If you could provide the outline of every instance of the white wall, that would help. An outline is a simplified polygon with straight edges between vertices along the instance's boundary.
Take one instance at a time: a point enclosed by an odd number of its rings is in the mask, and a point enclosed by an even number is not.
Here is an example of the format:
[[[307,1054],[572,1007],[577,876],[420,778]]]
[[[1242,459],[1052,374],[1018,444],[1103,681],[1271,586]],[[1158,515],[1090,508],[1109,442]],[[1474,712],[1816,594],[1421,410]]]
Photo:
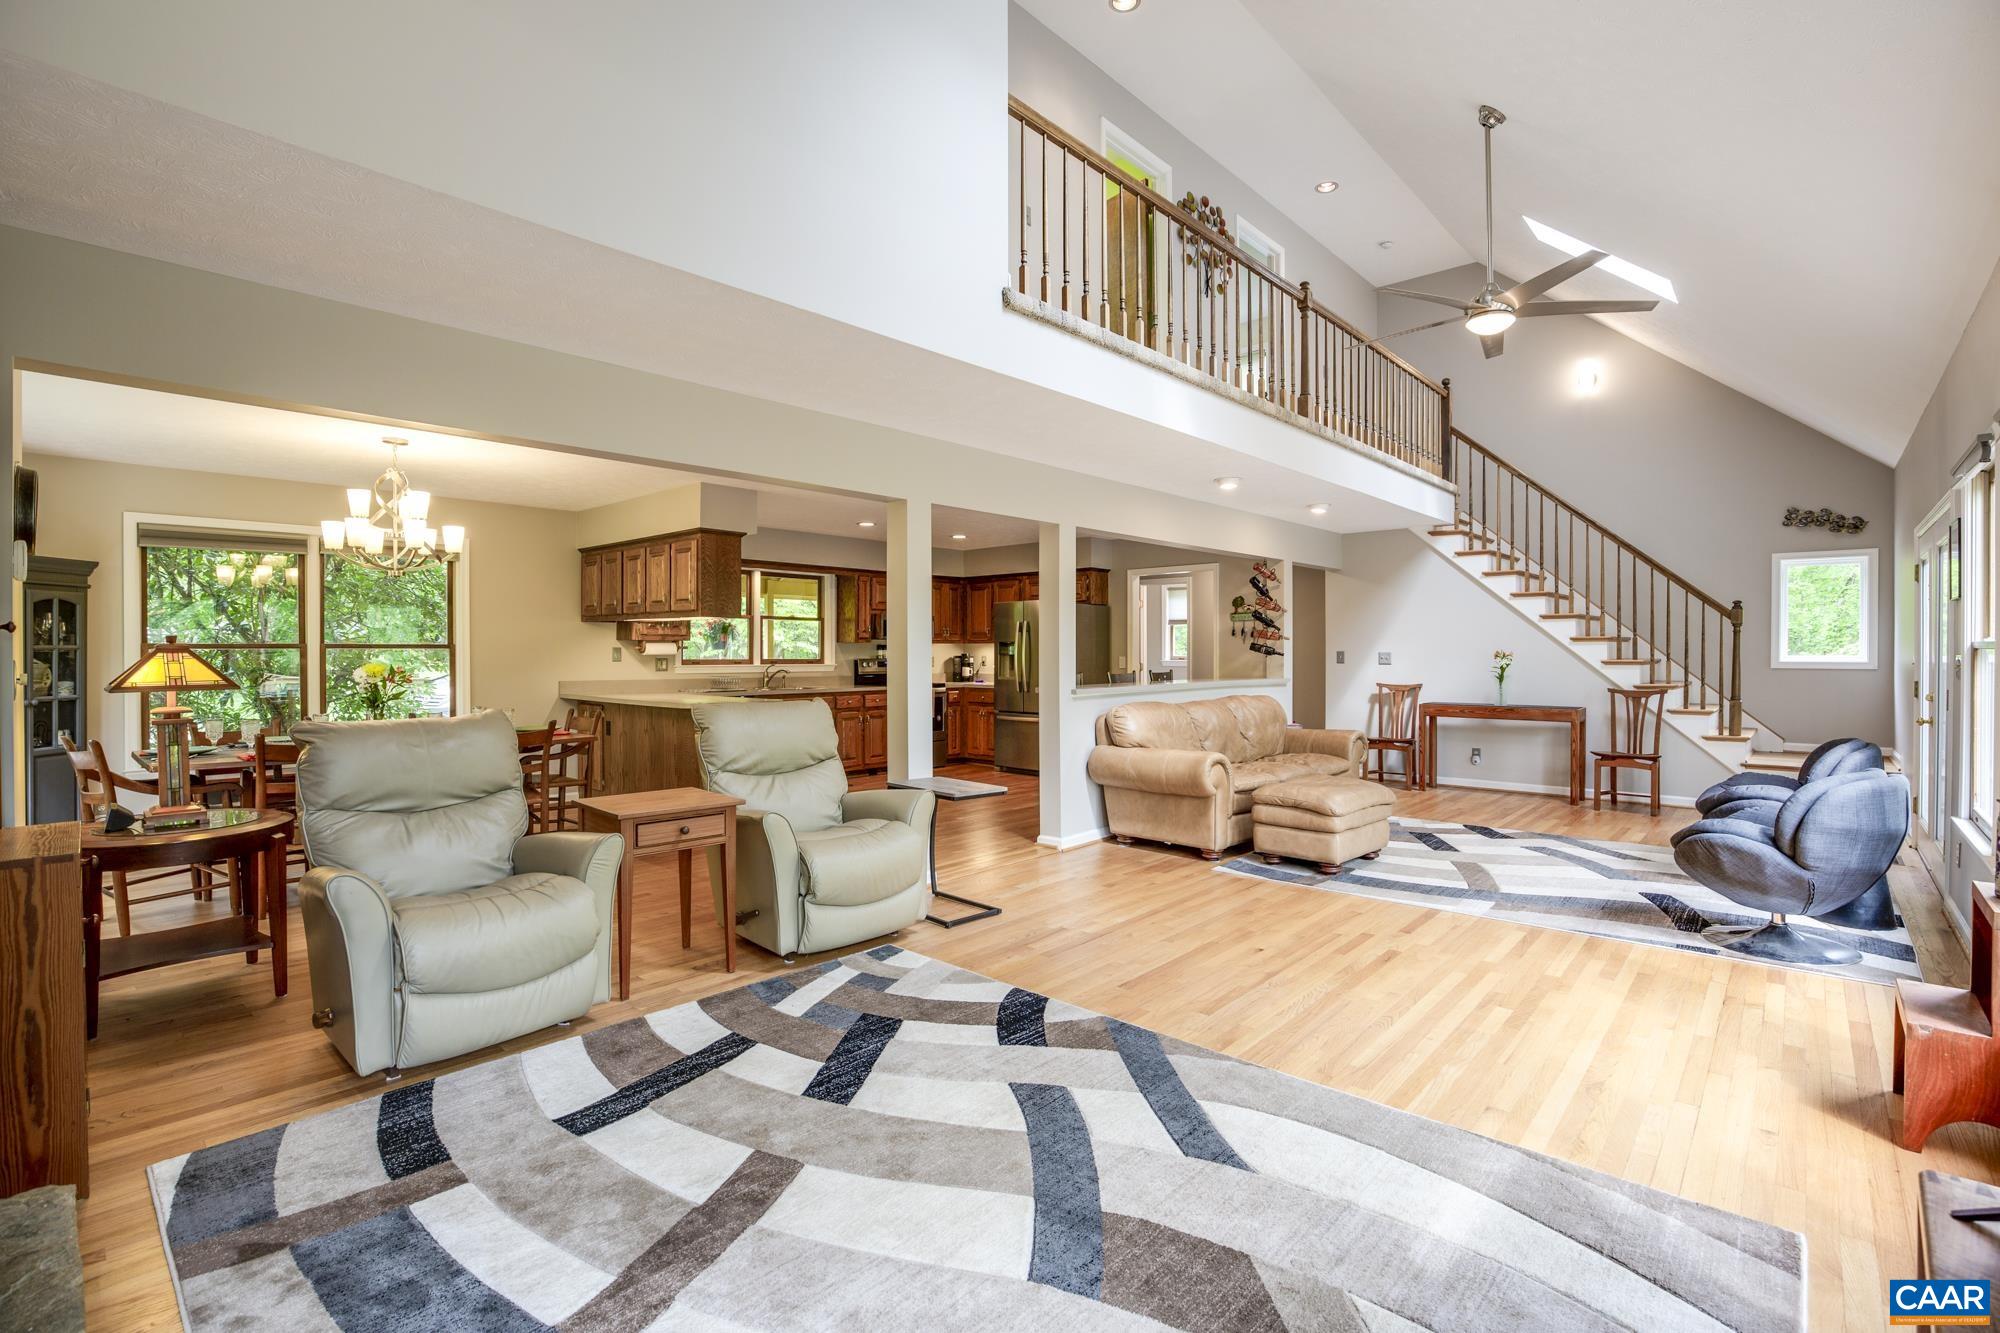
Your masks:
[[[1414,533],[1386,533],[1348,538],[1343,568],[1325,574],[1326,726],[1364,728],[1369,725],[1369,701],[1377,683],[1422,683],[1425,702],[1491,702],[1496,698],[1490,655],[1503,648],[1517,655],[1507,683],[1508,702],[1586,706],[1589,742],[1596,747],[1609,742],[1608,694],[1605,680],[1426,546]],[[1466,721],[1441,721],[1437,764],[1444,783],[1541,792],[1568,792],[1569,732],[1558,725]],[[1728,771],[1669,726],[1664,728],[1663,792],[1685,803]],[[1469,751],[1476,746],[1484,752],[1481,765],[1472,765]],[[1379,665],[1377,654],[1391,653],[1391,664]],[[1346,652],[1345,665],[1335,662],[1336,651]],[[1627,789],[1638,780],[1627,774]]]
[[[1451,377],[1454,424],[1509,463],[1725,603],[1743,600],[1744,707],[1789,742],[1807,744],[1855,734],[1887,745],[1892,738],[1891,626],[1878,616],[1877,670],[1783,670],[1771,668],[1771,554],[1778,552],[1874,548],[1878,555],[1877,607],[1891,603],[1893,479],[1889,468],[1586,317],[1526,320],[1507,334],[1505,355],[1486,361],[1476,340],[1455,324],[1394,341],[1393,348],[1434,377]],[[1854,536],[1784,527],[1780,521],[1789,505],[1867,516],[1870,527]],[[1432,306],[1384,294],[1381,326],[1392,331],[1435,320],[1442,311]],[[1404,285],[1443,294],[1474,293],[1484,274],[1468,266]],[[1600,363],[1603,379],[1596,395],[1579,395],[1574,386],[1574,367],[1586,358]]]

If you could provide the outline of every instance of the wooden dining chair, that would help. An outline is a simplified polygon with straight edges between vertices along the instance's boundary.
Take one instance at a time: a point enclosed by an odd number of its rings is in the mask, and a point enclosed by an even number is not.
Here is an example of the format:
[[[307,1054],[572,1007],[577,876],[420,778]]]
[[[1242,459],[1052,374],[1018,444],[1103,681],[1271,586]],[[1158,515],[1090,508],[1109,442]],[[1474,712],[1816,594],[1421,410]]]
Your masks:
[[[605,714],[601,705],[588,702],[570,707],[565,728],[577,736],[589,739],[587,770],[588,778],[587,794],[595,795],[601,792],[603,784],[604,745],[602,741],[606,728]]]
[[[523,774],[523,793],[528,806],[530,833],[555,831],[551,821],[555,777],[554,760],[556,727],[553,723],[545,727],[517,729],[517,742]]]
[[[1650,775],[1650,813],[1657,818],[1661,809],[1661,739],[1666,691],[1656,687],[1626,689],[1610,686],[1610,746],[1594,752],[1593,809],[1601,809],[1607,788],[1615,810],[1619,796],[1618,773],[1625,769],[1636,769]]]
[[[545,832],[582,828],[582,811],[576,802],[590,794],[590,766],[596,746],[594,737],[570,730],[553,728],[545,756],[546,766],[541,776],[546,808]]]
[[[185,896],[211,900],[216,877],[213,867],[202,865],[166,869],[134,875],[119,870],[108,873],[106,887],[112,898],[119,936],[131,935],[131,906]],[[117,771],[109,763],[101,741],[91,740],[80,750],[66,735],[62,740],[78,784],[79,806],[85,822],[99,821],[121,792],[158,797],[157,779],[132,777]],[[130,895],[133,888],[165,880],[178,880],[185,877],[185,886],[136,898]],[[229,870],[228,887],[231,910],[235,911],[240,889],[232,863]]]
[[[268,734],[259,733],[249,748],[250,767],[241,774],[240,781],[243,804],[257,810],[277,810],[297,814],[296,766],[301,748],[292,741],[273,741]],[[303,839],[294,833],[287,845],[287,883],[295,881],[308,867]]]
[[[1376,692],[1371,698],[1367,736],[1368,756],[1373,758],[1378,782],[1386,780],[1386,757],[1392,751],[1401,753],[1404,785],[1414,785],[1414,761],[1417,744],[1417,713],[1421,684],[1397,684],[1376,682]],[[1364,778],[1368,766],[1364,759]]]

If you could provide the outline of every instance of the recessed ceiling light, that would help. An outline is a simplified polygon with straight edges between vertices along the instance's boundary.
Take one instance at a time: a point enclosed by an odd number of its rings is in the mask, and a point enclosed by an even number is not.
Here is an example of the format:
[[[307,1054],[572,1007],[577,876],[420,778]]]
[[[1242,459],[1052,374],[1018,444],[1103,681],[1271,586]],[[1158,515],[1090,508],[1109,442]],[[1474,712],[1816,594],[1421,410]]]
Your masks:
[[[1232,476],[1217,477],[1213,483],[1220,489],[1226,492],[1236,490],[1240,485],[1240,478]]]
[[[1613,255],[1608,255],[1595,266],[1621,278],[1670,302],[1679,303],[1673,284],[1668,278]],[[1523,215],[1523,220],[1538,240],[1570,256],[1575,256],[1600,248],[1566,234]]]
[[[1339,182],[1330,179],[1318,182],[1314,188],[1316,192],[1323,194],[1331,194],[1339,188]]]
[[[950,536],[951,540],[958,541],[967,540],[967,534],[963,533],[952,533]]]
[[[858,522],[858,526],[865,529],[873,529],[877,524],[871,520],[862,520]]]
[[[1384,250],[1390,250],[1394,248],[1395,243],[1393,240],[1385,239],[1377,242],[1378,248]]]
[[[1114,12],[1127,13],[1134,11],[1139,6],[1140,0],[1109,0],[1110,7]]]
[[[1308,506],[1308,513],[1314,516],[1323,516],[1328,512],[1329,506],[1324,503],[1316,503]]]

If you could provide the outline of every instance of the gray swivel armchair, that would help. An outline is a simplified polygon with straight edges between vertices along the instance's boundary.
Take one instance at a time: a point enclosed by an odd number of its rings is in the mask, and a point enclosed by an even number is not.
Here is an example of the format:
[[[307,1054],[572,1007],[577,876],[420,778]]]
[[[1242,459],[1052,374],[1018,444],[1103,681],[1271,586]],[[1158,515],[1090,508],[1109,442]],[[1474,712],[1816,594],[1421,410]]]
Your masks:
[[[1844,773],[1883,769],[1880,747],[1857,738],[1842,738],[1822,743],[1807,755],[1796,778],[1782,774],[1762,772],[1742,772],[1734,774],[1708,788],[1696,800],[1697,809],[1705,815],[1713,814],[1721,807],[1744,799],[1782,802],[1806,783]]]
[[[839,948],[905,928],[924,916],[929,893],[929,837],[935,797],[927,792],[896,790],[849,793],[831,712],[823,700],[705,703],[692,709],[703,782],[707,788],[745,799],[738,811],[738,934],[781,956]],[[720,884],[719,850],[709,850],[710,882]]]
[[[400,1069],[448,1058],[577,1017],[608,997],[612,910],[624,839],[615,834],[560,832],[524,836],[528,819],[515,731],[503,713],[469,717],[297,724],[299,826],[311,867],[299,886],[315,1008],[313,1017],[358,1074]]]
[[[1806,783],[1779,805],[1771,819],[1708,817],[1679,831],[1673,838],[1676,865],[1695,880],[1751,910],[1770,913],[1771,921],[1754,926],[1711,926],[1703,935],[1712,942],[1749,955],[1782,961],[1845,964],[1859,961],[1861,952],[1824,933],[1800,930],[1786,919],[1793,914],[1826,919],[1865,894],[1884,877],[1899,851],[1909,826],[1909,787],[1901,774],[1862,770]]]

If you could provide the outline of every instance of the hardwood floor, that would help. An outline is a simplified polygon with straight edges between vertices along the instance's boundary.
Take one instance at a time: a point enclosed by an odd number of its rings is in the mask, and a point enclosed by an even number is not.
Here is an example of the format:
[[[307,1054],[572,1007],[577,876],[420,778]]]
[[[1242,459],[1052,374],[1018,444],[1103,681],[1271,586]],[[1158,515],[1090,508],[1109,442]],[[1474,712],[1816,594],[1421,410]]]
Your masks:
[[[1220,874],[1187,852],[1103,843],[1061,853],[1035,846],[1035,780],[1004,774],[1009,796],[943,806],[938,827],[943,887],[1004,906],[1005,915],[951,931],[922,923],[898,937],[906,947],[1332,1086],[1807,1234],[1812,1330],[1882,1328],[1888,1278],[1916,1275],[1916,1174],[1927,1167],[1988,1180],[2000,1179],[2000,1130],[1950,1126],[1920,1155],[1902,1152],[1891,1137],[1900,1102],[1888,1095],[1893,1005],[1887,988]],[[177,1318],[143,1170],[149,1163],[381,1092],[380,1078],[355,1078],[311,1024],[303,930],[293,929],[293,994],[274,1002],[266,971],[229,957],[111,981],[104,988],[101,1033],[90,1049],[92,1196],[81,1209],[88,1310],[93,1329],[175,1328]],[[632,1000],[600,1006],[570,1033],[660,1009],[784,969],[780,960],[747,946],[727,976],[705,888],[697,890],[693,950],[681,952],[670,857],[640,862]],[[1660,843],[1692,812],[1593,814],[1548,797],[1446,789],[1397,795],[1399,814]],[[1930,977],[1963,983],[1966,964],[1913,858],[1892,877]],[[138,929],[176,924],[224,906],[174,901],[135,911]],[[512,1044],[510,1050],[570,1035],[552,1030]],[[992,770],[954,765],[941,772],[987,778]],[[487,1051],[425,1074],[491,1057]]]

